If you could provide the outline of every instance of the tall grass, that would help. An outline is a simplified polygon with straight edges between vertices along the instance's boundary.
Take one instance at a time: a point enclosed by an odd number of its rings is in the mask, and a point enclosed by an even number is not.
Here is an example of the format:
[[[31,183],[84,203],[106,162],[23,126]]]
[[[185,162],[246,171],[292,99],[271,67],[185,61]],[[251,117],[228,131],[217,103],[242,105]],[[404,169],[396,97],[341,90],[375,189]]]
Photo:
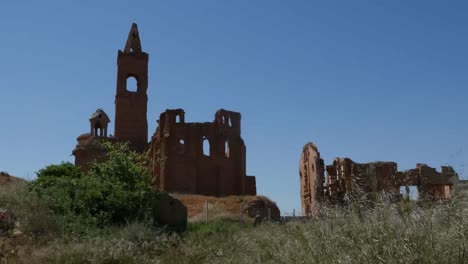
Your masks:
[[[68,236],[58,232],[43,231],[43,234],[55,234],[46,242],[38,243],[36,238],[21,239],[14,245],[14,237],[0,239],[0,250],[9,250],[14,249],[15,253],[3,254],[3,260],[8,259],[8,263],[181,263],[468,263],[468,202],[465,193],[459,193],[451,202],[429,203],[425,204],[408,201],[393,204],[382,202],[371,206],[354,203],[341,207],[323,206],[318,217],[305,223],[290,222],[283,225],[271,223],[255,227],[230,220],[219,220],[208,224],[194,223],[190,225],[187,232],[179,235],[164,232],[144,223],[131,223],[121,226],[112,227],[84,236]],[[4,247],[8,240],[11,247]]]

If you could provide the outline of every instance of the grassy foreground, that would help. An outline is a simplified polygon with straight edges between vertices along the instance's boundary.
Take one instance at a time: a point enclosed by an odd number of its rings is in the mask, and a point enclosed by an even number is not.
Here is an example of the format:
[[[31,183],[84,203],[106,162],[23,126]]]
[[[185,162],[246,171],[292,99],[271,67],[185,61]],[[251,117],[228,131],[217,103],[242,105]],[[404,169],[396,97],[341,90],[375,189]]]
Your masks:
[[[410,202],[403,202],[399,204],[379,204],[372,208],[365,208],[356,204],[344,208],[322,207],[320,217],[306,223],[292,222],[283,225],[277,224],[265,224],[254,228],[250,223],[242,223],[220,219],[208,224],[200,223],[190,223],[188,231],[182,234],[172,234],[139,222],[102,229],[94,229],[78,234],[67,233],[62,230],[60,220],[53,217],[39,201],[32,199],[23,191],[21,186],[14,188],[0,189],[0,207],[6,205],[10,207],[21,224],[22,233],[0,238],[0,263],[468,263],[468,206],[467,197],[460,191],[452,202],[420,206]]]

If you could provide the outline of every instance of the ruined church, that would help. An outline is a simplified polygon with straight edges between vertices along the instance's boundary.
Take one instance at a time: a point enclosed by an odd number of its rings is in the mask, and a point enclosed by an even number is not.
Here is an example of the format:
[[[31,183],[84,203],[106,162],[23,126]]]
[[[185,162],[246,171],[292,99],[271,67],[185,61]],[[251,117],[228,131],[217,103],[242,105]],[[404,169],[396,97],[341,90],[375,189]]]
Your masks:
[[[84,170],[89,169],[92,163],[105,160],[106,154],[100,143],[104,140],[112,142],[128,142],[132,149],[139,152],[149,152],[150,170],[155,179],[155,186],[160,189],[169,192],[207,195],[220,197],[231,195],[256,195],[256,187],[255,176],[246,176],[246,148],[241,135],[241,113],[220,109],[215,114],[213,122],[197,123],[190,123],[185,121],[185,112],[181,109],[167,110],[160,114],[156,131],[148,142],[147,98],[148,80],[148,67],[149,55],[142,48],[137,25],[133,24],[129,33],[124,49],[118,51],[117,62],[117,80],[115,102],[115,108],[114,137],[108,133],[108,125],[111,121],[107,114],[100,108],[91,116],[89,133],[82,134],[77,139],[78,143],[72,153],[75,157],[75,165]],[[130,91],[127,86],[128,78],[135,78],[137,85],[136,91]],[[204,154],[203,147],[204,143],[209,143],[209,150]]]

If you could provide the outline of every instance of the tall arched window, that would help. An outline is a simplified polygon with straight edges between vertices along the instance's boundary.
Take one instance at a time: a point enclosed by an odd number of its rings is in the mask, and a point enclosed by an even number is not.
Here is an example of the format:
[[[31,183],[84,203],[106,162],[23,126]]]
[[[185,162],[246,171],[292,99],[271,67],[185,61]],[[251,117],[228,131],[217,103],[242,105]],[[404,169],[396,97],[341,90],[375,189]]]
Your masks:
[[[127,78],[126,83],[126,90],[130,92],[136,92],[137,90],[137,81],[135,77],[131,76]]]
[[[230,153],[229,144],[227,140],[226,139],[224,148],[225,152],[225,157],[229,158],[230,157]]]
[[[210,142],[208,138],[204,137],[203,140],[203,153],[204,155],[209,157],[211,153],[210,150]]]

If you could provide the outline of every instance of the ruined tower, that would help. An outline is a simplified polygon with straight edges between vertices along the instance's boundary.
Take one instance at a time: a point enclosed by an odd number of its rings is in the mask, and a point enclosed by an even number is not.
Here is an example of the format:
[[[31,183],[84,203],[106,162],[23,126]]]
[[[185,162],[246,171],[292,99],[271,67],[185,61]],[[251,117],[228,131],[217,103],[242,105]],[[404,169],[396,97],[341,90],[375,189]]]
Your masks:
[[[147,147],[148,141],[147,107],[148,67],[148,54],[142,51],[137,25],[133,23],[129,33],[125,47],[123,51],[118,50],[117,66],[117,89],[115,101],[116,110],[115,113],[115,127],[114,131],[116,139],[120,141],[126,141],[130,142],[131,147],[138,151],[142,151]],[[136,87],[130,87],[129,81],[133,77],[136,81]]]

